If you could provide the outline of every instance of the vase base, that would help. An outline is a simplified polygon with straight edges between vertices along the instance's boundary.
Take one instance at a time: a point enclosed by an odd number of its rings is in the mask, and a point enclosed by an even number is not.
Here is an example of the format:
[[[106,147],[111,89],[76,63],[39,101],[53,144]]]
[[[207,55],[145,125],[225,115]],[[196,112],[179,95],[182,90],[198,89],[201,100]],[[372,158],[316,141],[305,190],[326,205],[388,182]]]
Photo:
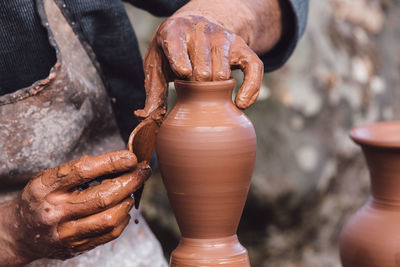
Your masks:
[[[198,239],[182,237],[178,246],[172,253],[170,263],[170,267],[195,267],[202,266],[206,267],[209,266],[244,267],[250,267],[250,265],[247,251],[239,242],[237,235],[227,237],[210,239]]]

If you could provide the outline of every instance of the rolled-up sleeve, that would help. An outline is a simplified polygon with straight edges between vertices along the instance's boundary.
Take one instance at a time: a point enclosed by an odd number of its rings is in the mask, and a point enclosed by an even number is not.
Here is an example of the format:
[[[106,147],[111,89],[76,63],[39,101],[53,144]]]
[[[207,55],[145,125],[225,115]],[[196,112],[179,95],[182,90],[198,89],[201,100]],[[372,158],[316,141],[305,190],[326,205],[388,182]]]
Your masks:
[[[264,64],[264,71],[269,72],[273,71],[281,67],[289,58],[293,52],[299,40],[303,34],[306,27],[307,21],[309,0],[280,0],[283,17],[282,18],[283,26],[281,39],[275,47],[267,53],[263,55],[259,55]]]
[[[188,0],[123,0],[126,2],[130,3],[135,6],[139,8],[143,9],[156,16],[167,17],[165,16],[170,16],[177,10],[188,2],[190,1]]]

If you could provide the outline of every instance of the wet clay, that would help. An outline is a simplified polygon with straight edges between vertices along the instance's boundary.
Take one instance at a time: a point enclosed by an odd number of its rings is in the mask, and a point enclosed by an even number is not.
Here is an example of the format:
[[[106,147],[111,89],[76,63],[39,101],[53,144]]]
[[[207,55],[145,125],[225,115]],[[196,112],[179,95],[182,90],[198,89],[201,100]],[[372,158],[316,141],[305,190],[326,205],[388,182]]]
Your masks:
[[[354,214],[342,230],[340,244],[340,254],[342,263],[344,267],[352,267],[356,266],[371,267],[395,267],[400,266],[400,244],[399,240],[400,232],[400,121],[377,123],[353,129],[350,134],[352,139],[361,146],[363,152],[370,172],[371,186],[371,196],[365,205]]]
[[[128,212],[133,207],[134,201],[129,195],[139,188],[150,174],[150,167],[145,163],[138,163],[135,155],[126,150],[113,152],[98,156],[85,156],[52,169],[45,170],[32,179],[24,189],[21,195],[11,201],[2,204],[1,209],[3,213],[10,214],[8,218],[0,218],[0,226],[8,226],[1,220],[12,220],[12,224],[5,229],[1,229],[2,236],[8,236],[13,249],[12,253],[18,257],[15,261],[19,260],[24,263],[40,258],[55,258],[64,259],[69,258],[77,253],[88,250],[105,243],[118,237],[129,222],[130,216]],[[112,175],[116,178],[103,180],[99,185],[92,186],[85,190],[73,190],[79,186],[104,175]]]
[[[258,96],[263,74],[263,64],[256,53],[263,54],[271,50],[278,42],[281,37],[282,27],[282,16],[278,0],[256,0],[252,1],[234,0],[224,0],[220,1],[208,0],[192,0],[173,15],[162,23],[154,34],[144,60],[146,98],[145,109],[134,112],[138,117],[143,118],[149,117],[160,123],[166,111],[166,103],[168,82],[177,79],[199,81],[216,81],[229,79],[232,68],[240,68],[244,73],[244,81],[240,88],[235,101],[238,108],[245,109],[252,105]]]
[[[153,156],[156,141],[156,137],[159,129],[159,127],[155,121],[149,118],[144,120],[134,129],[130,135],[127,146],[129,151],[136,155],[139,162],[147,162],[149,165]]]
[[[182,235],[180,244],[172,254],[171,261],[171,266],[250,266],[246,249],[241,246],[237,238],[236,233],[249,188],[256,155],[256,138],[254,128],[249,120],[232,102],[232,92],[234,85],[234,79],[224,81],[210,82],[175,81],[175,85],[178,95],[178,100],[176,105],[167,116],[160,128],[156,145],[159,165],[165,186]]]
[[[145,162],[150,165],[153,156],[156,142],[156,137],[158,133],[159,127],[157,123],[153,119],[147,118],[140,123],[131,133],[128,142],[128,148],[130,152],[134,153],[140,162]],[[135,208],[139,209],[140,202],[141,198],[144,188],[144,183],[134,194],[135,204]],[[138,224],[139,223],[138,219],[135,219],[135,223]]]

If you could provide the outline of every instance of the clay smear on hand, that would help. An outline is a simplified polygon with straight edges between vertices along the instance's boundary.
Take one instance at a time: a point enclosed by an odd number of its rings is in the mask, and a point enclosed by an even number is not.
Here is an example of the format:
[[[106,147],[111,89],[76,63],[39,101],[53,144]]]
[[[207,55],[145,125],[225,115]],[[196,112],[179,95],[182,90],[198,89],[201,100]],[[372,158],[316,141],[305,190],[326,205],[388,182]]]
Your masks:
[[[160,123],[166,111],[167,86],[169,82],[178,78],[195,81],[211,81],[226,80],[230,78],[231,68],[241,68],[244,73],[244,81],[240,88],[236,97],[236,105],[241,109],[247,108],[254,103],[258,95],[263,75],[263,64],[256,54],[252,51],[241,37],[231,32],[220,25],[212,22],[202,16],[189,16],[181,17],[177,16],[166,20],[158,29],[154,35],[144,60],[146,102],[144,110],[137,110],[134,114],[140,118],[150,117]]]
[[[146,162],[138,163],[135,155],[126,150],[108,153],[98,156],[85,156],[73,161],[63,164],[56,168],[43,171],[33,178],[24,189],[20,197],[13,200],[15,223],[12,230],[15,236],[18,253],[23,258],[31,260],[44,257],[65,259],[71,257],[77,253],[96,247],[118,237],[129,222],[130,217],[128,212],[134,205],[134,200],[129,195],[142,186],[143,182],[150,176],[151,170]],[[84,190],[74,190],[83,184],[100,178],[101,182]],[[108,176],[112,178],[103,179]]]

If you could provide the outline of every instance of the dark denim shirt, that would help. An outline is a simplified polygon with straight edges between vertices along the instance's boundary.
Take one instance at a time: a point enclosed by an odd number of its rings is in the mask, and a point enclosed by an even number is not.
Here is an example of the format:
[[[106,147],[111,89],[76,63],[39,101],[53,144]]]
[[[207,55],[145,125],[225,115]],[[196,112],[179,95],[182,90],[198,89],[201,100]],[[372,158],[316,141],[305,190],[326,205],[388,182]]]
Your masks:
[[[79,24],[87,41],[92,47],[100,64],[105,79],[110,90],[111,97],[115,99],[114,108],[122,136],[126,139],[134,125],[132,111],[143,107],[145,98],[144,85],[144,76],[141,57],[136,37],[121,0],[64,0],[75,22]],[[41,23],[33,0],[8,0],[0,2],[0,96],[28,86],[38,80],[45,78],[48,74],[51,67],[55,64],[56,58],[55,52],[48,42],[47,33]],[[282,0],[281,4],[284,11],[284,32],[280,42],[272,51],[259,57],[264,61],[265,71],[271,71],[277,69],[289,58],[306,26],[308,7],[308,0]],[[126,1],[157,16],[169,16],[189,0],[128,0]]]

